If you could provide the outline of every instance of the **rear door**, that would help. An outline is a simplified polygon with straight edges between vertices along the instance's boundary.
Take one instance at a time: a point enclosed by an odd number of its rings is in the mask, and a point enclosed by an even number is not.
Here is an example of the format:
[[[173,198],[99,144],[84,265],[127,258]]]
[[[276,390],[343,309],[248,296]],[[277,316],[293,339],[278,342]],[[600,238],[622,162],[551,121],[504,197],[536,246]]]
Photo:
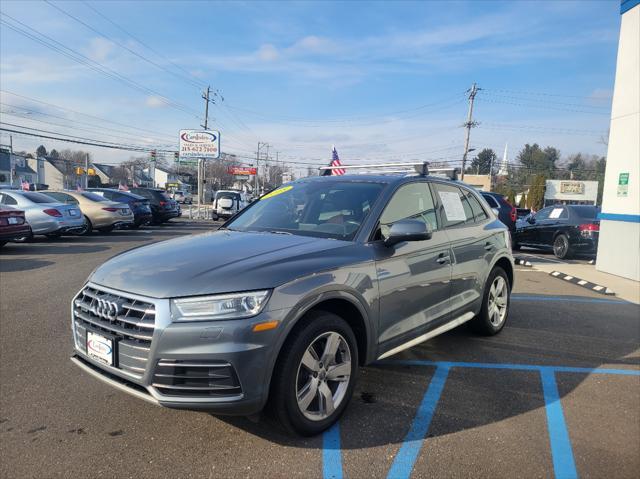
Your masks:
[[[496,230],[485,229],[489,222],[489,216],[471,190],[451,184],[435,183],[435,189],[437,193],[439,215],[451,245],[452,253],[451,301],[452,305],[452,319],[456,319],[475,311],[482,297],[487,272],[499,243],[493,237]]]
[[[439,224],[433,197],[428,182],[418,181],[400,186],[388,203],[380,217],[376,239],[371,243],[374,248],[379,288],[380,331],[379,340],[381,352],[390,350],[403,344],[448,320],[449,316],[450,282],[451,273],[449,245],[447,236]],[[391,247],[384,246],[383,241],[393,223],[404,218],[414,218],[429,224],[433,232],[432,238],[424,241],[404,242]]]

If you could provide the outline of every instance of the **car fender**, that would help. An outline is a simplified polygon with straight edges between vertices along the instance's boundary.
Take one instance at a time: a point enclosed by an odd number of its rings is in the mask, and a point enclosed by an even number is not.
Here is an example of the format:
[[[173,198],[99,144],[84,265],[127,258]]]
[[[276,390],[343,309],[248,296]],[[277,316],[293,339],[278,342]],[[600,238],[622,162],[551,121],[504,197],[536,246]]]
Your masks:
[[[364,360],[367,364],[376,353],[376,345],[374,339],[376,335],[375,327],[376,323],[372,309],[363,295],[357,290],[345,285],[339,285],[333,284],[322,284],[307,292],[290,310],[283,321],[283,328],[276,341],[270,359],[264,379],[264,391],[268,392],[275,365],[285,342],[294,328],[305,315],[309,311],[322,302],[333,299],[339,299],[347,301],[357,308],[363,319],[366,334],[367,356]],[[305,279],[316,280],[324,274],[319,274]],[[292,283],[300,283],[299,279]],[[375,287],[377,293],[377,283]],[[328,273],[329,277],[333,275]]]

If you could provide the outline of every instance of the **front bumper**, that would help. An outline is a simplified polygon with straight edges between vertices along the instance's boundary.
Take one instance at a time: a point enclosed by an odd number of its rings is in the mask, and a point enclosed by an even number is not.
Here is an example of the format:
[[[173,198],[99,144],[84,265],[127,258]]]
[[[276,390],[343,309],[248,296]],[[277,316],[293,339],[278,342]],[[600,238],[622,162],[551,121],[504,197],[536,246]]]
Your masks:
[[[208,411],[219,414],[248,415],[260,411],[266,402],[270,375],[267,365],[271,362],[280,329],[254,333],[251,327],[258,322],[283,319],[284,312],[264,312],[253,318],[237,320],[179,323],[171,322],[169,314],[169,300],[144,297],[121,292],[89,283],[87,287],[92,294],[111,301],[125,301],[129,305],[153,305],[155,320],[147,333],[127,328],[126,323],[105,321],[93,316],[75,305],[87,300],[82,291],[74,299],[72,306],[72,328],[74,340],[74,354],[72,361],[93,376],[121,390],[152,403],[166,407]],[[114,365],[106,365],[88,355],[86,345],[88,331],[104,335],[114,340]],[[134,321],[149,322],[148,318]],[[145,306],[138,309],[149,309]]]

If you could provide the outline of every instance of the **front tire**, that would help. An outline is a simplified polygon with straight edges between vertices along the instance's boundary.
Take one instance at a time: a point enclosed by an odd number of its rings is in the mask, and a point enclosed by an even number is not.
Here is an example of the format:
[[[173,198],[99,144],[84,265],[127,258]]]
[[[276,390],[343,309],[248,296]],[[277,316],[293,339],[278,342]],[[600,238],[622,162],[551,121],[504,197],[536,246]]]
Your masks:
[[[350,327],[341,317],[328,312],[318,311],[309,313],[296,328],[286,342],[275,367],[270,398],[270,406],[278,421],[289,431],[305,436],[311,436],[321,433],[337,421],[347,406],[353,392],[358,370],[358,353],[356,339]]]
[[[476,332],[487,336],[496,334],[500,332],[504,326],[508,317],[510,302],[511,286],[506,272],[501,267],[495,267],[492,271],[485,287],[484,295],[480,313],[470,321],[470,325]]]

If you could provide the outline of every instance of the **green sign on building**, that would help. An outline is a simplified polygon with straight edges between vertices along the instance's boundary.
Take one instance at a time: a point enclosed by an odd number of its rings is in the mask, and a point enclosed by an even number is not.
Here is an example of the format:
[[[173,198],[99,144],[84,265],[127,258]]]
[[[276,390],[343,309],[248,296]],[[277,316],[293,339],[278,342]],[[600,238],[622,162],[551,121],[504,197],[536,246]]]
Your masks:
[[[617,194],[618,197],[626,197],[629,195],[628,194],[629,173],[625,172],[624,173],[620,173],[619,176]]]

